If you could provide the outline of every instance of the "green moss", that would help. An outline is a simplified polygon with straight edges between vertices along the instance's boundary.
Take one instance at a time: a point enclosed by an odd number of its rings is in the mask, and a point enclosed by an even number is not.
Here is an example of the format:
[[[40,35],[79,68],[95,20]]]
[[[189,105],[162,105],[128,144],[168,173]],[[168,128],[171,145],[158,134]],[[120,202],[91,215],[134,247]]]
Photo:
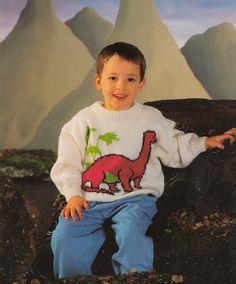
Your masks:
[[[46,150],[13,150],[11,151],[6,151],[2,156],[0,160],[0,175],[13,175],[17,176],[19,172],[21,176],[28,175],[36,175],[36,176],[44,174],[49,174],[50,171],[56,159],[56,155],[52,151]]]

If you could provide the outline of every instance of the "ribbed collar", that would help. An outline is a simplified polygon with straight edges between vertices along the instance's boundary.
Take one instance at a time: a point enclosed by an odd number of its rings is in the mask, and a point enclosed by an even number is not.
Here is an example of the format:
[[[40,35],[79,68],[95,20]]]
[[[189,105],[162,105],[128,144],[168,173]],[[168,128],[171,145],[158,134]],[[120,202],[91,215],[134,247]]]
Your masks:
[[[127,120],[134,115],[138,115],[143,105],[137,102],[134,102],[134,105],[130,108],[126,110],[116,111],[109,110],[105,109],[102,105],[103,103],[102,101],[98,101],[93,104],[92,105],[91,107],[94,112],[98,114],[96,115],[102,116],[105,118],[103,119],[112,120]]]

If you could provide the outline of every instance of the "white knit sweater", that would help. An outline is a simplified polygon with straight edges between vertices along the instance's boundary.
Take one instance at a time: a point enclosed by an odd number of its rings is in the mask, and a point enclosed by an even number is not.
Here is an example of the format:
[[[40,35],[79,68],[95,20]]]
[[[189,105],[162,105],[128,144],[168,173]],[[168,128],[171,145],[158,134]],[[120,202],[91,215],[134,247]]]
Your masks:
[[[107,110],[103,107],[101,102],[95,102],[94,104],[78,112],[62,129],[59,140],[58,158],[51,171],[51,178],[61,193],[65,196],[67,201],[73,196],[78,195],[82,196],[88,201],[110,202],[125,197],[140,194],[151,194],[159,197],[163,193],[164,187],[164,178],[160,161],[166,166],[175,167],[184,167],[190,164],[197,155],[205,150],[204,141],[206,137],[199,137],[195,134],[191,133],[186,134],[180,131],[175,129],[175,123],[168,119],[164,118],[160,111],[152,107],[136,103],[129,110],[119,111],[113,111]]]

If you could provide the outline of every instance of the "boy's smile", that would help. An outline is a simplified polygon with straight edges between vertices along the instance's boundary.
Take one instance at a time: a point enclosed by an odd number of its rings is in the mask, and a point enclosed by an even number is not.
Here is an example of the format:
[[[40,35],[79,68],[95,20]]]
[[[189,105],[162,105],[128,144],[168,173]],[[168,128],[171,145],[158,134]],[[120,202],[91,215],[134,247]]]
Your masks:
[[[135,99],[138,94],[142,89],[145,81],[140,81],[140,66],[124,59],[116,54],[109,59],[105,62],[101,75],[96,74],[94,78],[95,80],[97,90],[102,90],[105,102],[104,107],[110,110],[125,110],[131,107]]]

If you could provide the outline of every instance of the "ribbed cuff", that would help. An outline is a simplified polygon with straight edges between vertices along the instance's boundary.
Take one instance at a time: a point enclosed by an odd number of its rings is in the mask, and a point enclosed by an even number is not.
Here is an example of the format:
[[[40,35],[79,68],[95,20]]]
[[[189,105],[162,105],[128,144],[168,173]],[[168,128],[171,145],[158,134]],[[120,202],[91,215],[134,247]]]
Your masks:
[[[70,201],[68,200],[74,196],[82,196],[82,191],[78,189],[80,188],[68,188],[67,186],[67,188],[63,190],[64,195],[67,202]]]
[[[192,140],[192,144],[191,146],[193,155],[197,155],[205,151],[206,151],[205,140],[207,137],[208,136],[204,136],[202,137],[198,137],[196,140],[195,138],[193,142]]]

